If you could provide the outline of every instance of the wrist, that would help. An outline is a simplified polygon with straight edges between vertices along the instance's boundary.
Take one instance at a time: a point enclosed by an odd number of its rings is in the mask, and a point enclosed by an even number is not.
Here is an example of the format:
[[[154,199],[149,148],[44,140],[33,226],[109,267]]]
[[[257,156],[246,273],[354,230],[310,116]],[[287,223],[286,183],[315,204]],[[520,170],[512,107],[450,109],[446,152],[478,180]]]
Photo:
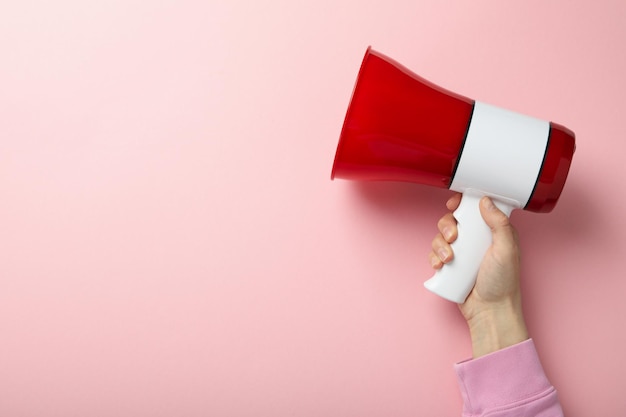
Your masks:
[[[475,314],[467,321],[470,333],[472,343],[473,357],[477,358],[519,343],[529,338],[520,303],[512,300],[495,304],[483,309]]]

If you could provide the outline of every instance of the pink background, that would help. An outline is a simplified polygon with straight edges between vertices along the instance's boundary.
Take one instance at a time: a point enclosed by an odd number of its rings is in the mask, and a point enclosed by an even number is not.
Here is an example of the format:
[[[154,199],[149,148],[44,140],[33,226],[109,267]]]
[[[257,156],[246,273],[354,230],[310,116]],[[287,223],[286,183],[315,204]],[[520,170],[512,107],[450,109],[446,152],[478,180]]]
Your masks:
[[[449,191],[406,184],[359,184],[328,179],[339,131],[362,55],[369,44],[434,82],[464,95],[563,124],[577,132],[577,153],[561,201],[552,214],[513,213],[522,240],[525,305],[530,330],[568,416],[614,416],[626,413],[624,390],[626,321],[624,152],[626,2],[620,1],[355,1],[208,1],[172,0],[60,1],[20,0],[0,6],[0,416],[460,416],[461,402],[451,364],[471,355],[468,334],[455,306],[424,291],[421,283],[432,274],[426,256]]]

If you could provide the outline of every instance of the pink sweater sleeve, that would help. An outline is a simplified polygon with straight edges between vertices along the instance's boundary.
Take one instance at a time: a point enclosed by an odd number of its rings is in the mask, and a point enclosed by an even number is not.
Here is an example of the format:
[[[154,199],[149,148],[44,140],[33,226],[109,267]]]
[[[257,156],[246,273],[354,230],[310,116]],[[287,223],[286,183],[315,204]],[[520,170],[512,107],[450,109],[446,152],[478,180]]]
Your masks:
[[[548,380],[541,365],[532,338],[518,344],[479,358],[459,363],[455,365],[459,385],[463,399],[463,417],[476,417],[480,416],[499,417],[527,416],[554,417],[562,417],[563,413],[555,389]]]

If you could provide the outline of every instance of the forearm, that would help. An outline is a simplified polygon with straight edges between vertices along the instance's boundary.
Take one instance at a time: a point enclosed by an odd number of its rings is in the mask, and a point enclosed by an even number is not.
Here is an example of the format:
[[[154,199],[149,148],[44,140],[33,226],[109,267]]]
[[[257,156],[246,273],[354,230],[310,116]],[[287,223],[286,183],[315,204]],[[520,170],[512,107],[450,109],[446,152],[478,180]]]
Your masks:
[[[469,329],[472,343],[473,357],[477,358],[519,343],[529,338],[521,307],[521,301],[519,299],[504,301],[481,310],[473,315],[468,321]]]

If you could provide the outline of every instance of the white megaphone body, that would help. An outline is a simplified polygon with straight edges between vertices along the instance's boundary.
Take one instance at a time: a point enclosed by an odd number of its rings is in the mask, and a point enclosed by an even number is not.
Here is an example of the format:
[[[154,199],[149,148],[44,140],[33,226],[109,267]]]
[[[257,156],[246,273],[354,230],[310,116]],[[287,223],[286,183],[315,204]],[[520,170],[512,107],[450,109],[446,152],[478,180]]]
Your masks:
[[[456,257],[425,283],[427,289],[448,300],[462,304],[473,288],[481,261],[491,242],[491,233],[480,214],[478,201],[484,196],[490,196],[496,205],[508,215],[516,208],[537,212],[548,212],[553,209],[563,189],[575,148],[575,134],[561,125],[527,116],[464,97],[441,88],[425,80],[391,59],[369,48],[363,60],[344,123],[336,153],[331,178],[411,182],[445,188],[463,193],[461,203],[454,215],[458,223],[458,238],[452,245]]]

